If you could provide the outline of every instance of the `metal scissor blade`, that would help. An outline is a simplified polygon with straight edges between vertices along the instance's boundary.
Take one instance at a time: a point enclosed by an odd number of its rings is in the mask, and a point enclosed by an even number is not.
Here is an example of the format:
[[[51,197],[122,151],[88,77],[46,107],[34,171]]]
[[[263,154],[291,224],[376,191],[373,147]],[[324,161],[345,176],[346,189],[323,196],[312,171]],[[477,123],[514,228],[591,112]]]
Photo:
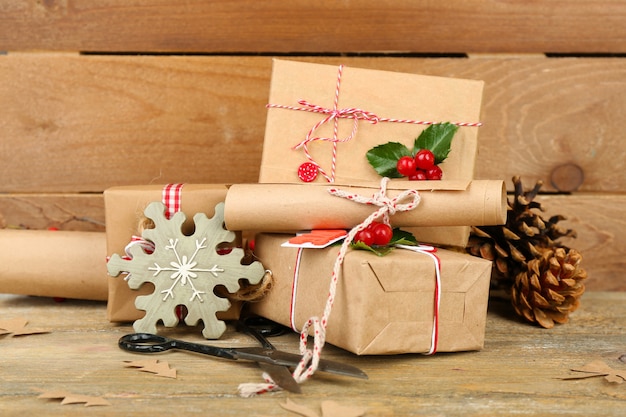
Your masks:
[[[278,386],[287,391],[295,393],[301,393],[301,389],[298,383],[296,382],[291,373],[288,366],[278,365],[261,362],[257,362],[260,368],[267,373]],[[272,343],[264,336],[261,330],[252,324],[262,319],[253,320],[249,319],[247,320],[238,320],[236,324],[237,330],[255,338],[260,343],[264,349],[276,350]],[[269,324],[269,330],[273,332],[272,327],[277,328],[277,324],[272,324],[268,321],[261,321],[262,324],[267,325]]]
[[[271,363],[257,362],[259,366],[263,371],[267,372],[274,382],[279,386],[285,390],[290,392],[297,393],[301,393],[301,389],[299,384],[295,381],[287,366],[270,364]]]
[[[252,347],[254,348],[236,348],[228,350],[232,353],[239,359],[244,359],[254,361],[260,363],[268,363],[276,365],[289,366],[296,367],[301,359],[301,355],[281,351]],[[318,370],[329,373],[346,376],[364,379],[368,379],[367,374],[358,368],[353,366],[337,362],[322,359],[320,360]]]

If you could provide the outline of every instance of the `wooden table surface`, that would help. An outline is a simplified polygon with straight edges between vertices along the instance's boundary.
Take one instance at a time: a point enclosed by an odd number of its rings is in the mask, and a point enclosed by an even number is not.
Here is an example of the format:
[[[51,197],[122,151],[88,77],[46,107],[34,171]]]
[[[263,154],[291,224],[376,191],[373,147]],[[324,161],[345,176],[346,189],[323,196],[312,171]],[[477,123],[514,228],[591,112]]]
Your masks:
[[[29,320],[28,328],[47,328],[51,333],[22,336],[0,336],[0,416],[46,415],[124,415],[129,416],[196,415],[297,416],[279,407],[289,399],[312,409],[319,415],[322,401],[332,400],[346,406],[365,407],[369,416],[396,416],[401,415],[444,416],[531,415],[626,416],[626,384],[612,384],[600,377],[577,380],[561,380],[557,378],[575,374],[570,369],[580,367],[594,360],[602,360],[615,369],[626,369],[626,292],[588,292],[569,324],[546,330],[521,323],[510,316],[507,303],[494,297],[490,302],[485,348],[479,352],[440,354],[434,356],[406,355],[383,357],[358,357],[331,346],[324,348],[325,357],[358,366],[369,374],[368,381],[317,374],[302,386],[303,393],[299,395],[282,392],[266,394],[246,399],[238,396],[237,385],[244,382],[261,382],[259,369],[254,363],[233,362],[182,352],[169,352],[157,356],[179,372],[175,380],[125,367],[124,361],[148,359],[145,355],[127,353],[117,348],[118,337],[132,331],[130,325],[111,324],[105,320],[105,303],[70,300],[60,303],[47,298],[0,295],[0,320],[23,317]],[[86,407],[82,404],[61,405],[60,401],[38,398],[41,392],[63,390],[79,395],[101,396],[111,405]],[[243,346],[252,344],[252,340],[233,332],[229,330],[216,344],[224,346]],[[201,342],[199,330],[183,327],[162,330],[164,334]],[[279,349],[297,351],[297,335],[290,334],[274,338]]]

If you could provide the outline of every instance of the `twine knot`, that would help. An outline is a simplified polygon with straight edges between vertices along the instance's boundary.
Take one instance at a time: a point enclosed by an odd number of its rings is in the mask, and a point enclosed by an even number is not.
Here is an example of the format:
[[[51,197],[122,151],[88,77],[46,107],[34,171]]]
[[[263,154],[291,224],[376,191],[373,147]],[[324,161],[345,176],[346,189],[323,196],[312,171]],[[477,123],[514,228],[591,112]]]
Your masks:
[[[383,222],[388,222],[389,216],[393,216],[398,212],[410,211],[414,209],[419,205],[421,198],[417,190],[411,189],[404,190],[400,194],[393,198],[387,197],[387,186],[390,178],[384,177],[381,181],[380,189],[371,197],[366,197],[344,191],[335,187],[333,187],[328,190],[331,195],[350,200],[358,203],[377,206],[381,208],[374,213],[360,225],[365,227],[378,218],[383,217]]]

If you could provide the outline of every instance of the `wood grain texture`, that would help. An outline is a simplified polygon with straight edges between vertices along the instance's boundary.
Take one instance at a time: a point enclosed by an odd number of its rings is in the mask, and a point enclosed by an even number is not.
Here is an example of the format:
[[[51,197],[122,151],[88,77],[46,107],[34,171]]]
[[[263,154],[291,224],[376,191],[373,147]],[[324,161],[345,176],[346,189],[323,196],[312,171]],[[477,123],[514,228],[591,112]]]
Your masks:
[[[600,378],[566,382],[557,378],[573,375],[571,370],[599,358],[616,369],[626,369],[626,364],[618,359],[624,352],[623,336],[626,329],[626,293],[586,293],[579,310],[572,314],[571,322],[548,331],[516,321],[506,303],[494,298],[490,303],[483,351],[451,354],[357,357],[327,344],[322,356],[360,367],[370,376],[367,381],[317,374],[302,386],[303,394],[295,395],[282,392],[244,399],[237,396],[237,384],[245,382],[261,382],[261,372],[255,364],[216,359],[183,352],[169,352],[155,357],[177,369],[177,379],[163,378],[125,367],[124,361],[148,359],[141,355],[124,352],[117,347],[117,339],[133,330],[130,325],[113,325],[104,320],[104,303],[75,301],[56,303],[47,298],[0,296],[0,316],[4,319],[26,317],[31,327],[50,329],[50,334],[0,338],[2,349],[2,378],[0,382],[0,408],[3,416],[42,415],[123,415],[152,416],[164,413],[196,415],[294,416],[279,406],[289,399],[319,412],[321,401],[332,400],[344,405],[367,407],[367,416],[510,416],[513,410],[521,410],[528,416],[570,415],[575,416],[622,416],[626,392],[623,385],[611,384]],[[81,404],[61,405],[59,401],[36,398],[41,391],[65,390],[83,395],[104,397],[111,406],[86,408]],[[251,346],[256,342],[231,330],[213,344],[224,346]],[[198,342],[202,341],[199,329],[178,327],[162,330],[163,334]],[[279,349],[297,352],[298,335],[290,334],[271,339]]]
[[[0,191],[17,192],[101,191],[112,185],[176,182],[219,183],[257,182],[261,154],[271,70],[271,57],[212,57],[80,56],[73,54],[11,54],[0,57],[0,105],[4,110],[0,116],[0,171],[3,176]],[[519,174],[527,181],[544,180],[544,191],[556,190],[551,183],[553,171],[564,164],[573,164],[582,170],[583,180],[577,191],[626,192],[625,162],[626,150],[620,121],[626,117],[626,58],[563,58],[492,56],[478,56],[465,59],[300,57],[291,59],[440,76],[485,80],[482,126],[479,136],[478,179],[508,179]]]
[[[86,194],[68,193],[66,194],[0,194],[0,228],[17,229],[31,229],[40,230],[50,228],[56,228],[60,230],[77,231],[92,231],[105,232],[104,202],[102,194]]]
[[[0,88],[0,106],[6,110],[1,120],[0,147],[4,191],[100,191],[112,185],[181,182],[241,182],[257,180],[263,135],[264,111],[270,69],[268,59],[263,66],[253,60],[158,57],[83,57],[71,54],[51,55],[2,56],[4,63],[0,77],[9,81]],[[259,109],[251,115],[249,109]]]
[[[311,2],[303,0],[284,1],[280,0],[188,1],[182,4],[165,1],[137,0],[76,0],[9,0],[0,7],[0,50],[179,52],[319,52],[323,53],[368,52],[517,52],[626,52],[626,4],[620,1],[576,0],[515,2],[492,0],[480,2],[467,2],[460,0],[442,2],[422,1],[370,1],[364,0]]]
[[[583,255],[583,265],[588,273],[587,288],[594,290],[603,290],[626,291],[626,278],[622,272],[626,267],[626,220],[623,215],[626,204],[626,195],[620,194],[616,195],[604,194],[581,193],[568,196],[554,195],[544,195],[537,198],[545,210],[544,218],[548,218],[553,215],[560,214],[565,216],[568,220],[558,223],[565,228],[574,229],[578,236],[574,239],[562,239],[564,244],[577,250]]]

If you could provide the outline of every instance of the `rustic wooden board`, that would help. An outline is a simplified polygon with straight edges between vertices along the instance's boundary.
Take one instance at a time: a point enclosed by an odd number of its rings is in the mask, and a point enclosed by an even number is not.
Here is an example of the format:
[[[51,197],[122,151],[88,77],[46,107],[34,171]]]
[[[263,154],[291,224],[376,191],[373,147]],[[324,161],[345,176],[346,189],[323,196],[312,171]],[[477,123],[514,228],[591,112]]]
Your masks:
[[[452,354],[358,357],[331,346],[325,346],[323,357],[361,367],[370,377],[367,381],[317,374],[302,386],[303,394],[274,393],[248,399],[237,397],[237,384],[245,382],[261,382],[261,372],[255,364],[218,359],[182,352],[169,352],[153,357],[177,369],[177,379],[165,378],[125,367],[123,362],[148,359],[145,355],[127,353],[117,348],[117,339],[133,330],[130,325],[115,325],[105,322],[104,303],[73,301],[56,303],[46,298],[0,296],[0,318],[27,317],[30,327],[50,329],[50,334],[0,338],[2,353],[0,388],[0,408],[3,416],[40,415],[118,415],[155,416],[163,413],[196,415],[296,416],[279,407],[288,399],[311,408],[319,414],[321,401],[332,400],[346,406],[365,406],[368,416],[424,415],[429,416],[508,416],[520,410],[527,416],[571,415],[576,416],[623,416],[626,387],[597,378],[577,381],[564,381],[556,378],[573,375],[571,370],[599,358],[616,369],[625,370],[626,364],[618,358],[625,353],[626,293],[585,293],[581,308],[573,314],[570,323],[547,330],[521,323],[511,317],[507,304],[495,299],[490,300],[484,351]],[[60,401],[37,398],[41,391],[66,390],[77,394],[104,397],[111,406],[85,408],[83,404],[60,405]],[[257,342],[230,330],[217,344],[224,346],[251,346]],[[192,341],[202,342],[199,330],[179,327],[165,330],[165,334]],[[280,349],[297,352],[298,335],[288,334],[271,340]]]
[[[3,2],[0,12],[0,50],[104,51],[167,52],[334,52],[338,53],[353,52],[517,52],[626,52],[626,4],[618,1],[580,0],[540,2],[505,2],[494,0],[475,2],[456,0],[443,2],[421,1],[378,1],[356,0],[347,2],[294,0],[287,2],[281,0],[193,1],[182,4],[174,2],[142,0],[123,1],[97,0],[57,1],[11,0]]]
[[[59,230],[96,231],[105,232],[104,200],[101,193],[93,194],[79,194],[69,193],[67,194],[0,194],[0,228],[19,229],[33,229],[38,230],[50,228],[58,228]]]
[[[99,192],[112,185],[177,182],[216,183],[256,182],[259,168],[271,71],[271,57],[93,56],[36,53],[0,55],[0,108],[0,164],[3,176],[0,192]],[[560,180],[556,184],[564,190],[626,192],[626,178],[623,174],[626,157],[626,144],[623,140],[621,121],[626,117],[626,58],[547,58],[540,56],[477,56],[466,59],[300,57],[292,59],[432,75],[486,80],[482,121],[486,124],[481,128],[477,177],[509,179],[517,173],[531,182],[542,178],[545,191],[555,190],[551,183],[554,169],[567,163],[579,167],[585,177],[581,184]]]
[[[558,213],[566,216],[567,220],[559,223],[564,227],[576,230],[578,237],[574,239],[564,239],[563,243],[581,252],[583,256],[583,264],[588,273],[587,288],[595,290],[603,290],[626,291],[626,278],[622,272],[625,268],[626,250],[626,221],[623,213],[626,206],[626,195],[622,194],[614,195],[597,193],[576,193],[569,196],[557,195],[547,195],[541,196],[537,199],[545,209],[545,219]]]

